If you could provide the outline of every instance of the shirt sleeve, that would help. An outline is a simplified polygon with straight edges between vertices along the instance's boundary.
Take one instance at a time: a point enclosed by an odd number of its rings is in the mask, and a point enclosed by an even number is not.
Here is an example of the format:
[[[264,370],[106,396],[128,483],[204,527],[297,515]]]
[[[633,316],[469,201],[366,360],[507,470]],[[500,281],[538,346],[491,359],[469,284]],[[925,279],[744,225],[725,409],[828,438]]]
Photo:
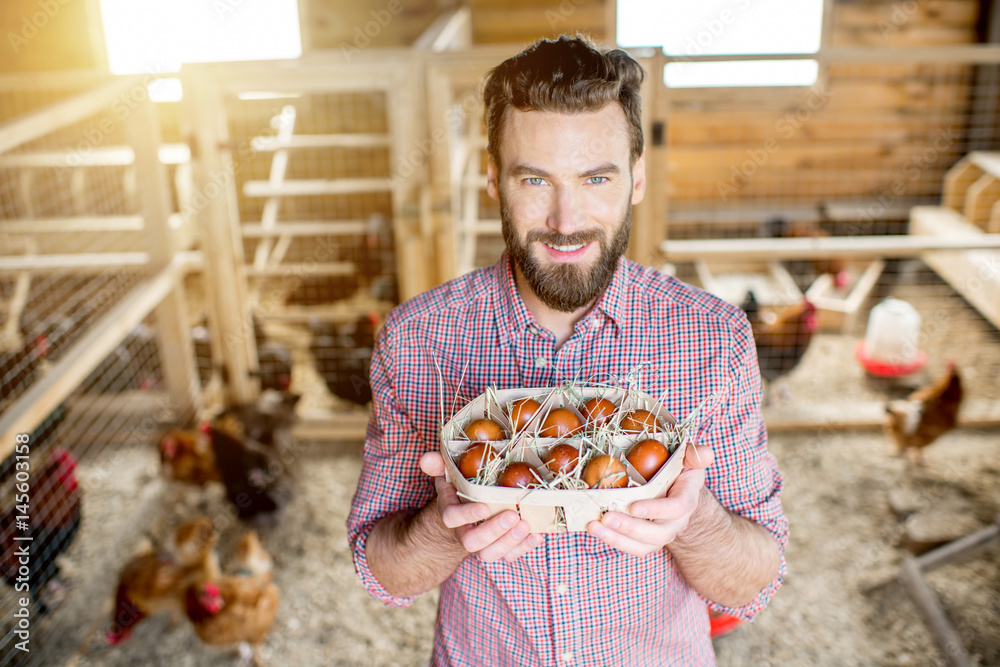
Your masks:
[[[723,506],[765,528],[775,538],[781,556],[780,567],[775,579],[761,590],[752,602],[737,608],[723,606],[706,599],[711,609],[750,621],[764,608],[781,585],[786,571],[785,551],[788,540],[788,523],[781,506],[782,479],[775,457],[767,450],[767,432],[760,409],[762,386],[756,351],[750,326],[744,318],[740,318],[735,326],[729,375],[731,379],[699,440],[714,449],[715,461],[707,471],[706,485]]]
[[[347,522],[348,541],[352,551],[356,572],[371,595],[388,606],[403,607],[410,605],[416,597],[398,597],[389,593],[372,573],[367,560],[366,540],[378,520],[396,512],[422,508],[434,495],[433,480],[419,469],[419,457],[427,450],[410,418],[399,403],[393,380],[393,347],[390,335],[383,329],[374,346],[370,372],[373,398],[372,412],[367,429],[360,477]]]

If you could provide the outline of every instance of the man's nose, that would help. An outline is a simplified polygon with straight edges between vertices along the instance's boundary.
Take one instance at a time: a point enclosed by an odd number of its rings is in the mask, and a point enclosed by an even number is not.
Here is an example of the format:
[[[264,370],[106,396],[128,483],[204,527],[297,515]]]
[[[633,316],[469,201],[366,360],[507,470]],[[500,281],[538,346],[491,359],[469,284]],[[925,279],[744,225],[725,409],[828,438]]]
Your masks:
[[[585,217],[578,194],[571,188],[558,188],[551,203],[551,208],[547,220],[547,226],[563,235],[568,235],[582,228],[585,222]]]

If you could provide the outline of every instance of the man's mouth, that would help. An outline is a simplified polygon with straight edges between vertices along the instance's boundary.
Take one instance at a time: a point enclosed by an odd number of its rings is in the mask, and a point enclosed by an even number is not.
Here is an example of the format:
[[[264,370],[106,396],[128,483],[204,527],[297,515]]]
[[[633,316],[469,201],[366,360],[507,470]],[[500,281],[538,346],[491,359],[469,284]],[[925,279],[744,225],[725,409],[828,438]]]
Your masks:
[[[564,245],[556,245],[545,243],[544,245],[553,250],[564,253],[570,253],[575,252],[585,247],[586,244]]]

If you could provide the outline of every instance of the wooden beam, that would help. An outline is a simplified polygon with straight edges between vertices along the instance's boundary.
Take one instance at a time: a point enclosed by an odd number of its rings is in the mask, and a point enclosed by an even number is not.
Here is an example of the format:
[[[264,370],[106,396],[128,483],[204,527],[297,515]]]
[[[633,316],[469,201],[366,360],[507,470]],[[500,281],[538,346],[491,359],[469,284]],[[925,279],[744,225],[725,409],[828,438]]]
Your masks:
[[[7,234],[26,234],[31,235],[49,233],[115,232],[128,231],[142,231],[144,224],[142,216],[85,216],[79,217],[45,218],[31,219],[11,219],[3,222],[3,232]]]
[[[284,149],[292,150],[305,149],[336,148],[374,148],[390,146],[390,137],[384,134],[354,134],[293,135],[284,142],[277,137],[254,137],[249,144],[257,152],[272,152]],[[243,142],[228,142],[224,148],[237,149]]]
[[[176,236],[171,226],[172,208],[172,197],[167,171],[160,158],[160,123],[154,104],[147,98],[126,118],[126,129],[129,140],[134,149],[136,181],[150,257],[150,268],[155,272],[171,266],[177,253]],[[170,396],[170,412],[182,421],[193,415],[200,402],[200,385],[191,340],[182,280],[175,280],[173,287],[155,309],[157,347],[162,371]]]
[[[391,192],[391,187],[387,178],[343,178],[341,179],[312,179],[290,180],[276,186],[266,181],[248,181],[244,183],[243,194],[247,197],[266,197],[336,195],[378,192]]]
[[[212,250],[206,261],[206,275],[209,292],[209,328],[217,344],[213,346],[213,355],[219,351],[228,378],[226,403],[253,403],[260,389],[259,382],[250,374],[258,369],[257,356],[252,324],[243,245],[240,236],[239,206],[234,182],[236,170],[231,151],[220,149],[230,138],[224,97],[217,82],[203,75],[202,69],[195,69],[196,75],[184,79],[189,120],[197,129],[197,159],[191,162],[195,191],[208,192],[210,187],[219,188],[212,178],[225,178],[228,184],[198,212],[198,222],[202,231],[204,245]]]
[[[365,234],[369,227],[367,222],[360,220],[345,220],[341,221],[296,221],[282,222],[279,227],[266,228],[261,224],[245,224],[241,227],[244,238],[272,238],[284,235],[296,237],[323,236],[353,236]]]
[[[103,146],[93,148],[85,152],[69,151],[38,151],[0,155],[0,168],[40,168],[114,166],[126,166],[134,163],[136,157],[131,146]],[[175,165],[190,161],[190,148],[185,144],[162,144],[158,149],[159,160],[164,164]]]
[[[998,516],[993,525],[925,553],[915,559],[922,572],[928,572],[938,568],[970,557],[984,550],[1000,544],[1000,516]]]
[[[771,60],[771,61],[813,59],[826,63],[893,64],[908,64],[919,63],[939,65],[972,64],[1000,64],[1000,45],[975,44],[940,45],[896,47],[887,48],[883,46],[849,46],[831,47],[812,54],[750,54],[728,55],[678,55],[666,56],[667,61],[696,62],[717,62]]]
[[[915,207],[911,213],[910,230],[915,237],[952,242],[966,241],[970,247],[960,252],[929,251],[921,254],[922,260],[947,282],[996,327],[1000,328],[1000,252],[986,250],[997,245],[974,245],[981,239],[1000,239],[1000,234],[986,234],[951,209],[940,207]]]
[[[149,82],[139,77],[123,77],[105,84],[96,89],[42,108],[25,115],[0,124],[0,153],[4,153],[18,146],[22,145],[62,127],[84,120],[91,116],[107,111],[116,100],[128,95],[129,91],[136,86],[145,86]]]
[[[963,645],[962,639],[954,629],[941,609],[933,592],[923,578],[915,557],[906,556],[900,568],[899,579],[912,598],[939,648],[943,651],[952,667],[972,667],[972,662]]]
[[[413,43],[412,48],[417,51],[440,51],[460,49],[469,49],[472,45],[472,34],[471,11],[467,5],[445,10]]]
[[[270,265],[263,267],[247,267],[247,273],[251,276],[274,276],[297,275],[329,276],[340,275],[354,275],[358,272],[356,265],[350,262],[319,262],[310,264],[302,263],[291,263],[275,265]]]
[[[106,271],[109,267],[130,268],[144,268],[149,262],[149,254],[142,252],[120,252],[118,253],[91,253],[0,257],[0,273],[21,271],[42,272],[70,269],[81,273]]]
[[[663,244],[662,249],[668,260],[673,262],[692,261],[700,259],[764,260],[777,259],[815,259],[845,257],[852,259],[869,259],[919,256],[928,251],[947,250],[1000,249],[1000,234],[982,234],[981,236],[954,238],[896,235],[878,236],[851,236],[808,238],[759,238],[714,240],[668,241]]]

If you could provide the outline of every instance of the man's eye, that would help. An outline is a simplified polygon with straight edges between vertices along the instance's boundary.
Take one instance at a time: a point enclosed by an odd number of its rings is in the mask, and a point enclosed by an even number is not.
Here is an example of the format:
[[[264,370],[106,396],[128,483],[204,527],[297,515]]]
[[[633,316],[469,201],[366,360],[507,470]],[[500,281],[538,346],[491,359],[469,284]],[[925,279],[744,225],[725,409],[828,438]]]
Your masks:
[[[588,181],[593,183],[595,184],[599,184],[604,182],[608,180],[608,178],[603,176],[595,176],[589,178]]]
[[[525,180],[530,185],[540,185],[543,183],[543,179],[539,177],[530,177]]]

